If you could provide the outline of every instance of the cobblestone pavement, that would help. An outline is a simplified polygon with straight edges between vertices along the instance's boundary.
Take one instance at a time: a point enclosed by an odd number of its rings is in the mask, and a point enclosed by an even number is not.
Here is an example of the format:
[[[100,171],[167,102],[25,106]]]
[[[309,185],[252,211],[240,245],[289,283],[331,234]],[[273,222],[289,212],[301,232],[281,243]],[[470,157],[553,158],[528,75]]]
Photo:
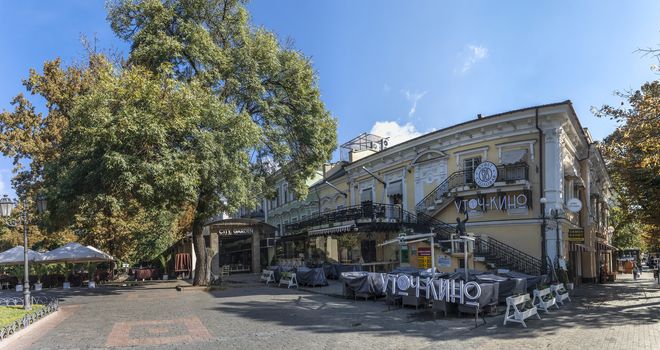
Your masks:
[[[353,301],[308,292],[245,284],[209,293],[202,291],[175,291],[172,284],[160,284],[123,290],[106,288],[59,292],[66,315],[53,327],[30,334],[29,343],[19,344],[21,348],[38,349],[219,349],[454,349],[660,349],[660,288],[652,279],[649,272],[640,280],[634,281],[624,276],[615,283],[603,285],[583,285],[573,293],[572,302],[558,310],[541,315],[542,320],[529,320],[527,330],[516,324],[502,325],[502,315],[487,318],[488,324],[474,328],[474,319],[451,317],[434,319],[432,312],[409,309],[388,310],[382,301]]]

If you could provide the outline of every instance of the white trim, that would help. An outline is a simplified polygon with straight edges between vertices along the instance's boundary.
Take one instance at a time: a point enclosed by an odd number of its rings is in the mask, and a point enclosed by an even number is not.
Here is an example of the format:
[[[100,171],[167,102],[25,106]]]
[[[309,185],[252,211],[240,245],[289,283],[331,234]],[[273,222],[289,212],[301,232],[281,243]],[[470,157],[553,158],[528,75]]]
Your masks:
[[[339,233],[352,231],[354,226],[354,224],[347,224],[349,225],[344,225],[335,227],[318,229],[308,231],[308,235],[309,237],[318,236],[326,234]]]
[[[488,150],[490,146],[486,146],[484,147],[476,148],[463,151],[461,151],[453,153],[455,157],[456,161],[456,165],[457,169],[462,169],[462,166],[460,162],[461,156],[470,155],[475,155],[480,154],[482,155],[482,159],[481,161],[483,162],[488,160],[487,156]]]
[[[499,163],[501,163],[502,153],[503,149],[505,149],[511,147],[515,147],[524,145],[528,145],[530,157],[530,160],[534,161],[535,157],[534,146],[537,140],[524,140],[526,141],[522,141],[512,142],[508,143],[496,144],[496,146],[498,149],[498,155]]]
[[[447,158],[448,156],[445,152],[438,150],[427,150],[418,154],[415,158],[411,160],[411,164],[414,165],[421,164],[427,162],[436,160],[442,158]],[[418,163],[419,158],[429,154],[438,154],[438,156],[434,158],[426,160],[424,160]]]

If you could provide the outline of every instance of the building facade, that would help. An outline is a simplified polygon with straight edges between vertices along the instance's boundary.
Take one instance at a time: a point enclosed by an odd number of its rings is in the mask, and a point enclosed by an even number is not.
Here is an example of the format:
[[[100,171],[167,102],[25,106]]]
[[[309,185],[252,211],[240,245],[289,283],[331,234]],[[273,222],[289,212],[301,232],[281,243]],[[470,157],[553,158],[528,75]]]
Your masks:
[[[291,258],[303,256],[308,261],[335,261],[365,265],[374,270],[385,270],[397,265],[429,267],[433,264],[440,270],[451,271],[465,264],[464,249],[456,231],[457,220],[464,222],[467,232],[476,239],[468,248],[468,268],[506,268],[537,274],[563,269],[576,281],[595,281],[602,270],[612,270],[611,230],[608,221],[611,196],[610,182],[603,160],[588,131],[582,127],[569,100],[482,117],[429,133],[387,148],[387,139],[365,133],[342,145],[342,161],[324,166],[309,183],[309,196],[297,199],[283,178],[273,175],[277,196],[265,199],[259,209],[264,221],[276,229],[277,247],[272,249],[270,255]],[[386,244],[403,233],[411,234],[431,232],[435,233],[435,244],[432,248],[427,240],[405,244]],[[427,256],[430,249],[434,250],[435,261],[431,262]]]

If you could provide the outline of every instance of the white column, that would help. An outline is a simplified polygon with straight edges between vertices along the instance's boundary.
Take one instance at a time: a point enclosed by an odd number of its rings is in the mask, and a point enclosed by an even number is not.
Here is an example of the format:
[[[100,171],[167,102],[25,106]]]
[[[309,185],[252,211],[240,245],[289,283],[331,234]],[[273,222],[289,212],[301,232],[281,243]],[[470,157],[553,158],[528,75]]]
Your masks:
[[[563,209],[563,174],[562,153],[561,138],[562,130],[558,125],[544,130],[544,153],[543,157],[544,167],[544,178],[545,186],[543,194],[547,201],[545,207],[545,213],[546,217],[550,218],[546,227],[546,249],[547,255],[554,263],[558,255],[561,254],[562,240],[562,233],[561,226],[552,218],[551,209]],[[559,236],[559,253],[557,250],[557,236]]]

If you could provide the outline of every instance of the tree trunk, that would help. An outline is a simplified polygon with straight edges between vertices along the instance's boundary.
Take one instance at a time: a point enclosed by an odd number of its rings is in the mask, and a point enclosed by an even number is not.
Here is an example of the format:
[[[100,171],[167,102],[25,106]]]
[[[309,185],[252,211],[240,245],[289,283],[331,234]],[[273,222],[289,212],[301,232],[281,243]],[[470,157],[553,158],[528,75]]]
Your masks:
[[[203,234],[203,221],[196,218],[193,223],[193,230],[192,234],[194,251],[196,256],[195,271],[194,276],[193,285],[198,286],[204,286],[209,284],[207,269],[208,266],[207,261],[208,260],[206,246]]]

